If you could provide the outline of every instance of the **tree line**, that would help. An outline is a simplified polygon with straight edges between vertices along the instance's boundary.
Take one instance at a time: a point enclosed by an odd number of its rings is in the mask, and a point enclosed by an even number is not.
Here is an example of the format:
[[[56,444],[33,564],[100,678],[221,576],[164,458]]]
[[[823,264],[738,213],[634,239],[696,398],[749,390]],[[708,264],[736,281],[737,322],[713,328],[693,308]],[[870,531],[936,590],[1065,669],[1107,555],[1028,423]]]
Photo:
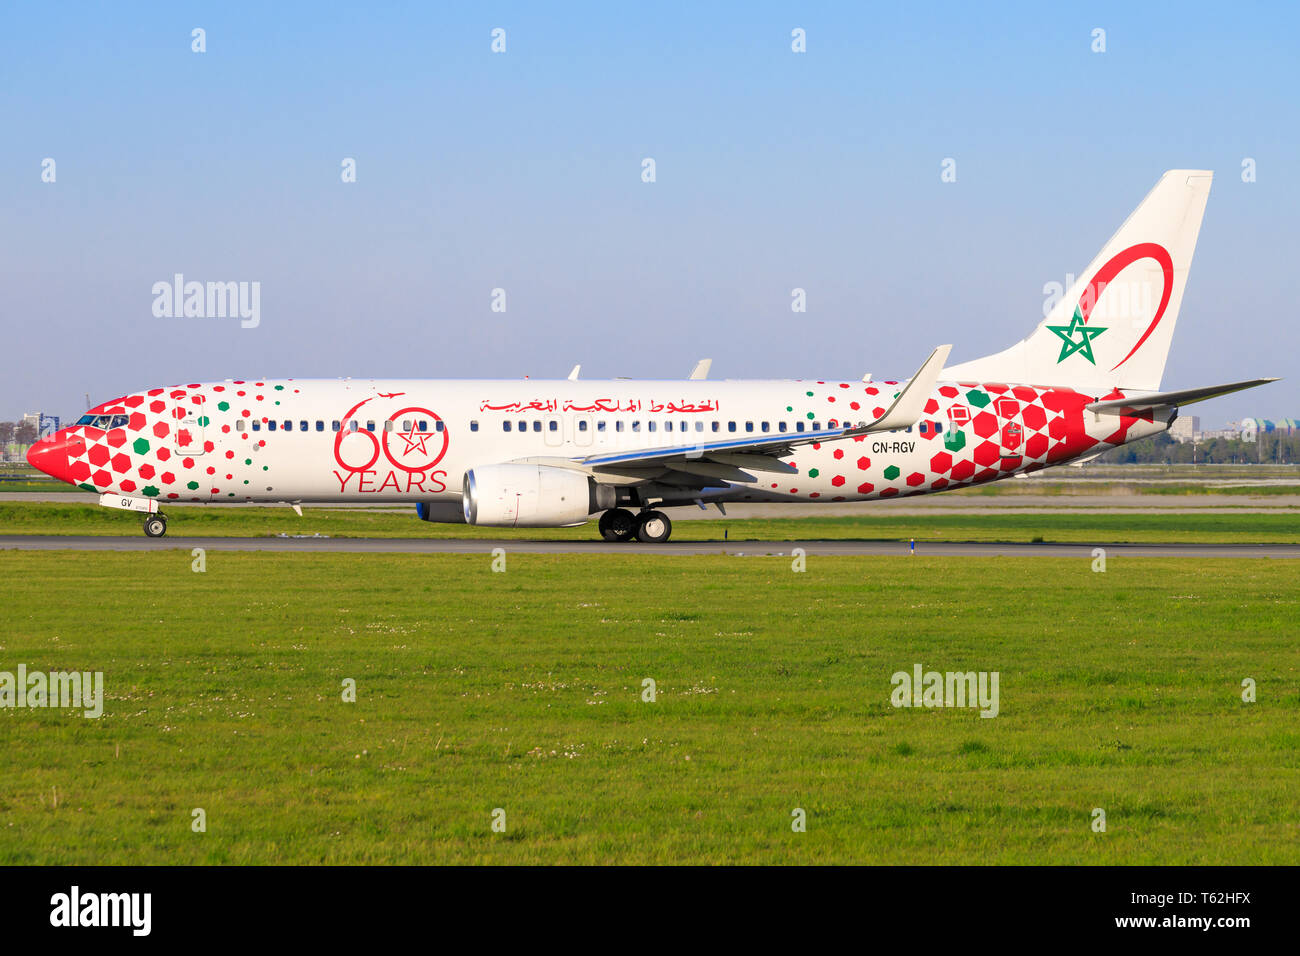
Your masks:
[[[1253,443],[1239,439],[1211,438],[1195,442],[1178,442],[1163,432],[1149,438],[1111,450],[1097,459],[1099,463],[1120,464],[1214,464],[1275,463],[1288,464],[1300,461],[1300,435],[1289,435],[1278,433],[1262,433]]]
[[[23,422],[17,423],[10,421],[0,423],[0,447],[15,442],[21,445],[31,445],[37,440],[37,427],[30,422]]]

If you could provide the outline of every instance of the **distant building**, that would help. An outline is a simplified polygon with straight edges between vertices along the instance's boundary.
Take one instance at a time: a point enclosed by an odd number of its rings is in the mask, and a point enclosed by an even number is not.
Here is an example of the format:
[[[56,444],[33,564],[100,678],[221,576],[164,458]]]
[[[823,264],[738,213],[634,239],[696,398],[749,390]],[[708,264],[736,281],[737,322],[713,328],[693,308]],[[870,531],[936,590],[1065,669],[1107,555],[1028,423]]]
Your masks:
[[[1169,430],[1169,435],[1177,442],[1199,441],[1201,437],[1201,428],[1199,416],[1189,415],[1178,417]]]
[[[1246,442],[1255,442],[1259,434],[1271,432],[1275,429],[1275,423],[1267,419],[1252,417],[1242,419],[1238,426],[1240,438]]]
[[[59,430],[61,422],[59,417],[40,412],[25,414],[22,419],[22,423],[32,425],[36,430],[38,438],[45,438]]]

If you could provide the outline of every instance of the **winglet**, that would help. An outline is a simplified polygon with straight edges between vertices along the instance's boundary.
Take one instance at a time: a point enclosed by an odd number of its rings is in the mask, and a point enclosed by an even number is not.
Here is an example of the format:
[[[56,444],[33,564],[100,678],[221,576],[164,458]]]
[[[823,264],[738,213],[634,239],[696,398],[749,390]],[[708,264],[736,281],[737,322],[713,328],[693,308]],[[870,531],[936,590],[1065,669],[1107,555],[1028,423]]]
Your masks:
[[[932,392],[951,350],[951,345],[941,345],[934,350],[926,361],[899,394],[893,403],[879,419],[867,425],[852,429],[845,436],[850,436],[906,428],[916,423],[923,413],[924,407]]]
[[[578,379],[581,367],[581,365],[577,363],[567,377],[569,381],[574,381]]]
[[[696,381],[706,380],[710,370],[712,360],[707,358],[698,361],[689,376],[687,380]]]

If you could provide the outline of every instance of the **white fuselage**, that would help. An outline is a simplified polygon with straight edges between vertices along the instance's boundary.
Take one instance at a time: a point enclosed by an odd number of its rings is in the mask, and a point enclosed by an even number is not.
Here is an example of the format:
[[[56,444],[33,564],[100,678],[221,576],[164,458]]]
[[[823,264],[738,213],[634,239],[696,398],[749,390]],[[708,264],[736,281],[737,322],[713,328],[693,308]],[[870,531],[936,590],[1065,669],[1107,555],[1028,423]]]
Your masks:
[[[601,454],[738,438],[791,435],[839,424],[869,422],[883,413],[903,386],[890,382],[531,380],[279,380],[260,382],[227,381],[155,389],[106,403],[90,413],[126,415],[129,423],[107,431],[84,425],[69,430],[86,438],[86,459],[72,481],[101,492],[185,501],[394,502],[459,503],[466,470],[520,459],[569,461]],[[796,447],[783,458],[781,471],[748,471],[673,495],[660,490],[657,501],[668,506],[698,500],[847,501],[925,493],[999,478],[1063,462],[1163,430],[1165,421],[1087,413],[1083,406],[1101,397],[1064,388],[939,382],[919,423],[912,428]],[[600,468],[594,477],[612,484],[644,483],[646,471],[630,472]]]

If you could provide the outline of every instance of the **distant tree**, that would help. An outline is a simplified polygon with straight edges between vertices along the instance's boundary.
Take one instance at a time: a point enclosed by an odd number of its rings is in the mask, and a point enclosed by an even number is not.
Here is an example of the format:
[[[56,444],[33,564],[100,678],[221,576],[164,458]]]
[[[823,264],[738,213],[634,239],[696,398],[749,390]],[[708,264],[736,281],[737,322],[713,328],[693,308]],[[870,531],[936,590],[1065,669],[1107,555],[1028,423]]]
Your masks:
[[[1209,438],[1196,443],[1175,441],[1165,432],[1112,450],[1099,457],[1098,462],[1116,464],[1161,464],[1184,463],[1219,464],[1263,462],[1268,463],[1291,463],[1300,458],[1300,435],[1268,433],[1258,436],[1257,442],[1247,442],[1240,439]]]
[[[34,443],[37,439],[37,430],[36,426],[29,422],[24,422],[16,425],[15,429],[14,440],[21,445],[29,445]]]
[[[11,421],[0,422],[0,446],[6,445],[15,440],[15,423]]]

